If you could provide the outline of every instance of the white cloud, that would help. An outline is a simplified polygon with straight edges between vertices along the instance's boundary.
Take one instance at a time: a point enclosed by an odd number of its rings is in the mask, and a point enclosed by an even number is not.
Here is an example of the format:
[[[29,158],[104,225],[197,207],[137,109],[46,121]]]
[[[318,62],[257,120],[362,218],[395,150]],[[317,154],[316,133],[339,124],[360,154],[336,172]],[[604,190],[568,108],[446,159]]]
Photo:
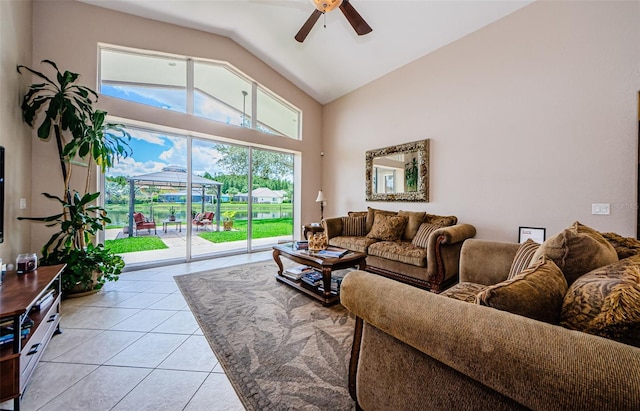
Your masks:
[[[129,157],[120,160],[118,164],[109,170],[108,169],[107,175],[112,176],[124,176],[128,177],[133,176],[161,171],[166,164],[152,161],[142,162],[137,162],[133,157]]]
[[[130,133],[133,139],[144,141],[154,145],[165,146],[165,137],[157,133],[147,131],[139,129],[133,127],[129,127],[127,129]]]

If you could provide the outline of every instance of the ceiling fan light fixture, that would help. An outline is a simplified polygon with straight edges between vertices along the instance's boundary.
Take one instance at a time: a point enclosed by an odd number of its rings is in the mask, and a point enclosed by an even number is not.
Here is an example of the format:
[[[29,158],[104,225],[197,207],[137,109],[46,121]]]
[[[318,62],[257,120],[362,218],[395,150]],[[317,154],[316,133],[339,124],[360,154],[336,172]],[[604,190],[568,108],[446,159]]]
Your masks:
[[[337,8],[342,4],[343,0],[311,0],[312,3],[316,9],[324,13],[329,12]]]

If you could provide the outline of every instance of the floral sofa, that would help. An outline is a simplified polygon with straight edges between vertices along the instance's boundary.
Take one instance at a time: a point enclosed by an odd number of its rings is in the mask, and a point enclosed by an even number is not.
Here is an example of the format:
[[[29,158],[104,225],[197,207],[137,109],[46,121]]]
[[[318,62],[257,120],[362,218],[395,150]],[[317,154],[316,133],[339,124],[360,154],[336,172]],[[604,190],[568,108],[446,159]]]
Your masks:
[[[347,216],[323,219],[323,224],[329,245],[367,253],[366,270],[416,286],[438,292],[457,279],[459,262],[460,249],[465,240],[474,236],[476,231],[471,224],[457,224],[456,216],[442,216],[432,215],[425,212],[380,210],[369,207],[367,211],[359,212],[349,212]]]
[[[542,410],[640,410],[640,242],[610,233],[600,233],[577,223],[539,245],[531,242],[520,244],[471,239],[463,244],[460,260],[460,283],[438,295],[361,271],[351,271],[342,282],[341,303],[357,317],[350,368],[350,392],[362,410],[414,410],[488,409],[497,410],[529,409]]]

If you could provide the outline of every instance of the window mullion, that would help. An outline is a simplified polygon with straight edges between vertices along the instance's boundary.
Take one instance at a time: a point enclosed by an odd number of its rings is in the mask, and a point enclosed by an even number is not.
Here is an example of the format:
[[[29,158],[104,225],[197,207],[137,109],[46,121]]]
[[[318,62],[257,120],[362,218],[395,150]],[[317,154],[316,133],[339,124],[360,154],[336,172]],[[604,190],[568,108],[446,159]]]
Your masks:
[[[194,59],[187,59],[186,87],[187,91],[187,99],[186,110],[187,114],[194,115],[194,108],[195,104],[194,97],[195,99],[194,82]]]
[[[256,82],[252,82],[252,107],[251,124],[251,128],[253,129],[257,129],[257,93],[258,87]]]

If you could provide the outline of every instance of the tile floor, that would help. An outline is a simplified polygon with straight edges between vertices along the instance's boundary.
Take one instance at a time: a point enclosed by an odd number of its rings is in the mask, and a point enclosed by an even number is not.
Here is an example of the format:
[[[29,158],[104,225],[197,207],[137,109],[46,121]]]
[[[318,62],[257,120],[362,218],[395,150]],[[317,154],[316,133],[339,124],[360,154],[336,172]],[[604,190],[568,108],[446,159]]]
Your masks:
[[[136,410],[170,411],[175,410],[244,410],[225,374],[210,348],[173,279],[174,275],[196,272],[245,263],[270,259],[271,251],[122,273],[119,281],[106,284],[100,293],[86,297],[64,300],[61,309],[61,326],[63,333],[53,338],[48,346],[22,399],[21,409],[25,411],[46,410]],[[0,404],[0,409],[13,409],[13,400]]]

